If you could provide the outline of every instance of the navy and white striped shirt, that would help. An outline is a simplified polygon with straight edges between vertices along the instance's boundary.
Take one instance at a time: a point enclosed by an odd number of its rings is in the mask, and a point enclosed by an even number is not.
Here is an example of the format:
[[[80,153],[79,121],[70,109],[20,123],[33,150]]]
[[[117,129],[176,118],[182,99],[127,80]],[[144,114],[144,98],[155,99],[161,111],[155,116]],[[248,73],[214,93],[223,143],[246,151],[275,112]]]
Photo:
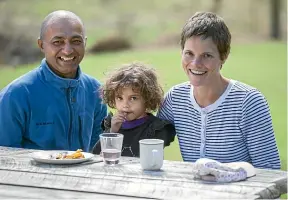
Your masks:
[[[193,95],[193,88],[189,82],[183,83],[172,87],[165,97],[164,103],[159,110],[158,117],[169,120],[174,124],[178,138],[181,152],[184,161],[190,161],[194,162],[198,159],[204,157],[213,159],[222,162],[231,162],[244,161],[249,162],[254,166],[260,168],[265,168],[280,169],[280,161],[273,130],[269,107],[265,98],[258,90],[241,82],[231,80],[226,90],[216,102],[202,109],[196,102]]]

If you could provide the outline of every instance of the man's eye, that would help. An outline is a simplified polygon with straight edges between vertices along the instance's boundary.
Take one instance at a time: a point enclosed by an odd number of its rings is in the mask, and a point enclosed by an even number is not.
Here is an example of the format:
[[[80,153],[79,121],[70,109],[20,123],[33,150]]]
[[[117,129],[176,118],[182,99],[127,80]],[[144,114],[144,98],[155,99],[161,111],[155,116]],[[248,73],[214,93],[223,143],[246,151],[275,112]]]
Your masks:
[[[185,52],[185,55],[188,56],[193,56],[193,53],[189,52]]]
[[[60,45],[61,43],[61,41],[54,41],[53,44],[56,45]]]
[[[83,42],[80,40],[74,40],[73,43],[76,44],[81,44]]]

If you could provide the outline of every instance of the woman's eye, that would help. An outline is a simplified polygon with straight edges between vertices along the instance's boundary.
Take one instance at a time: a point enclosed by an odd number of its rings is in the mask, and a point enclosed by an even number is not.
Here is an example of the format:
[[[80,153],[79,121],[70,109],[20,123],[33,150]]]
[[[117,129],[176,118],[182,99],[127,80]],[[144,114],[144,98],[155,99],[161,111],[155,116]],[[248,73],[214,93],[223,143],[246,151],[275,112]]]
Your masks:
[[[185,55],[190,56],[194,55],[190,52],[185,52]]]
[[[116,97],[116,100],[121,101],[123,99],[120,97]]]
[[[204,54],[204,58],[212,58],[212,55],[208,54]]]

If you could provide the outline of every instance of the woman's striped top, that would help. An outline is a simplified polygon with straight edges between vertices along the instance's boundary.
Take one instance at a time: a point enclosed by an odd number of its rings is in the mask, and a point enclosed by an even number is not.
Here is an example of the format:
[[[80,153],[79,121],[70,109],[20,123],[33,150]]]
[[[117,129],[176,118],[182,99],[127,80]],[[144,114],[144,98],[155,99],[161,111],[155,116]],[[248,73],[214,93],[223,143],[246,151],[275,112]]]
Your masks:
[[[280,169],[280,162],[278,150],[276,144],[269,107],[265,98],[258,90],[241,82],[231,80],[226,90],[216,102],[202,109],[196,102],[193,95],[193,88],[189,82],[183,83],[172,87],[165,97],[164,103],[159,110],[158,117],[171,121],[175,126],[182,156],[184,161],[190,161],[194,162],[198,159],[204,157],[216,160],[220,162],[231,162],[244,161],[249,162],[254,166],[260,168],[265,168]]]

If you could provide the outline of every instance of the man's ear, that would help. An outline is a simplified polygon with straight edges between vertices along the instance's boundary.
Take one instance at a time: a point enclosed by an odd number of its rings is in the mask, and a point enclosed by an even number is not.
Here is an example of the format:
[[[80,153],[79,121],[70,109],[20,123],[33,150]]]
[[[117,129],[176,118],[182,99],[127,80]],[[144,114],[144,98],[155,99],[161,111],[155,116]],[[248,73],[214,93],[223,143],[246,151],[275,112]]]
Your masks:
[[[39,37],[37,41],[38,45],[38,46],[42,53],[43,51],[44,53],[43,42]]]
[[[86,48],[87,40],[87,36],[85,36],[85,46]]]

